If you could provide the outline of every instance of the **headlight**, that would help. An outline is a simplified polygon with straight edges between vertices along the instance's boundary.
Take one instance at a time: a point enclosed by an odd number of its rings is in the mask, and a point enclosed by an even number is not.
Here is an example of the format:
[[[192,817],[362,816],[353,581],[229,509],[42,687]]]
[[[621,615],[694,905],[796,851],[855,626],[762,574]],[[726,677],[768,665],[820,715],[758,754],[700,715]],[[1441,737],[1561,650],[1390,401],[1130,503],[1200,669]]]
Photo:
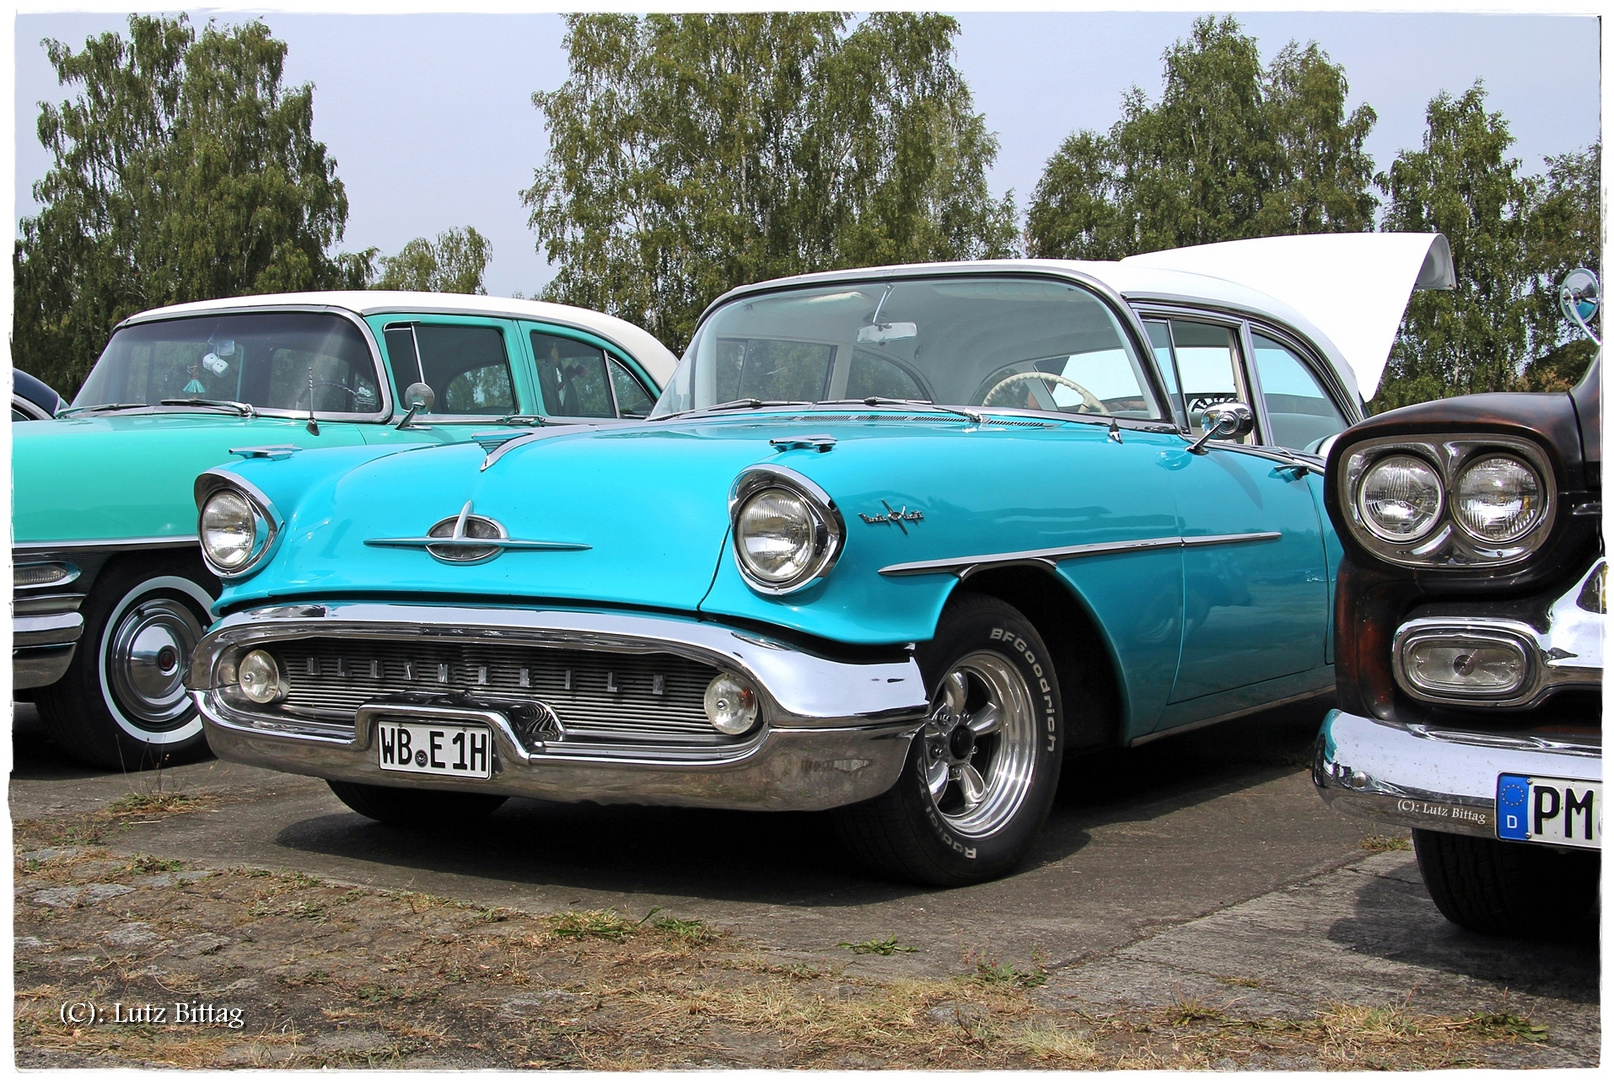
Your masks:
[[[816,520],[801,496],[782,489],[768,489],[751,496],[740,509],[736,529],[742,561],[755,576],[772,585],[783,585],[798,577],[810,561],[815,543]]]
[[[788,470],[769,466],[750,470],[735,483],[730,502],[735,558],[744,578],[754,589],[771,594],[788,593],[804,587],[828,573],[839,553],[845,528],[832,500],[810,481]]]
[[[1409,432],[1351,442],[1328,476],[1350,536],[1374,557],[1404,567],[1452,570],[1505,567],[1527,559],[1552,536],[1556,510],[1554,470],[1546,449],[1530,439],[1509,434]]]
[[[235,491],[223,490],[212,495],[202,508],[200,522],[200,537],[205,555],[216,567],[227,572],[239,569],[250,559],[256,544],[259,518],[246,498]]]
[[[283,699],[288,689],[283,679],[277,663],[272,655],[263,650],[251,650],[240,660],[237,675],[240,693],[256,704],[271,704]]]
[[[279,534],[280,523],[268,501],[249,485],[235,477],[209,472],[198,477],[197,486],[199,509],[198,532],[202,554],[210,569],[221,577],[239,577],[262,562]]]
[[[1433,467],[1418,457],[1404,454],[1393,454],[1380,459],[1367,471],[1360,484],[1358,502],[1364,524],[1381,539],[1395,543],[1413,542],[1427,535],[1438,521],[1443,501],[1441,481]]]
[[[1543,518],[1542,482],[1533,470],[1513,457],[1487,456],[1466,467],[1458,479],[1453,492],[1453,515],[1463,529],[1482,543],[1501,545],[1517,540],[1537,525]]]

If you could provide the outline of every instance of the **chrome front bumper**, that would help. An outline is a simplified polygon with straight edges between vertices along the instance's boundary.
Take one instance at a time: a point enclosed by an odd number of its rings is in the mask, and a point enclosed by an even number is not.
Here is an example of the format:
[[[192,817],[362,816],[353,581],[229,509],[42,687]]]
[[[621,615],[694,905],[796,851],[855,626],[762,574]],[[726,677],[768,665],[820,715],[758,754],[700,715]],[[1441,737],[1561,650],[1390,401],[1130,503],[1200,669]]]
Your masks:
[[[76,611],[59,611],[39,614],[16,614],[13,620],[13,689],[26,689],[51,685],[62,677],[71,663],[84,627],[83,617]]]
[[[1341,812],[1416,828],[1495,838],[1497,777],[1503,773],[1593,781],[1601,781],[1600,738],[1489,734],[1477,731],[1393,723],[1335,710],[1327,716],[1320,732],[1313,767],[1313,780],[1325,801]]]
[[[913,657],[859,661],[822,657],[776,639],[707,622],[643,614],[358,603],[268,606],[227,616],[199,643],[187,679],[214,753],[227,760],[330,779],[399,786],[490,792],[570,802],[585,801],[778,810],[820,810],[873,798],[897,782],[913,735],[926,719],[929,701]],[[222,656],[237,647],[305,637],[501,643],[632,653],[669,652],[742,674],[761,690],[763,717],[759,733],[736,745],[704,748],[546,744],[529,749],[503,712],[471,702],[422,706],[441,721],[487,723],[493,734],[492,779],[472,781],[381,771],[373,736],[380,717],[407,714],[412,706],[361,707],[352,730],[238,709],[219,691],[214,672]]]

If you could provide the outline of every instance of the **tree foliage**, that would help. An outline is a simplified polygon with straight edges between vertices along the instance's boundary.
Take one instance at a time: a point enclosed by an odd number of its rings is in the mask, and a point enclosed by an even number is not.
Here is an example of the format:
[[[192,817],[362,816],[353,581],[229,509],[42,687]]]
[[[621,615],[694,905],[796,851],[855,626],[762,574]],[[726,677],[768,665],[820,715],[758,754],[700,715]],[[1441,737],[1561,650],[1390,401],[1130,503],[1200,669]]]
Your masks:
[[[1598,148],[1552,160],[1547,181],[1521,175],[1521,162],[1507,154],[1514,141],[1502,114],[1486,110],[1484,85],[1477,83],[1458,98],[1442,92],[1428,104],[1426,132],[1420,149],[1403,151],[1376,182],[1389,198],[1383,226],[1386,230],[1443,232],[1451,243],[1457,286],[1453,292],[1420,293],[1413,296],[1392,353],[1375,407],[1383,409],[1454,394],[1520,389],[1530,384],[1522,376],[1533,358],[1541,363],[1535,382],[1543,388],[1568,385],[1564,364],[1584,363],[1589,354],[1579,345],[1549,360],[1570,339],[1562,315],[1556,312],[1555,284],[1572,265],[1595,265],[1598,240]]]
[[[1027,232],[1030,254],[1046,257],[1113,259],[1145,251],[1257,236],[1371,229],[1377,201],[1371,191],[1373,163],[1362,147],[1377,117],[1366,104],[1345,115],[1346,74],[1313,42],[1303,48],[1292,41],[1263,69],[1256,40],[1242,33],[1235,19],[1204,17],[1195,21],[1189,39],[1176,42],[1164,55],[1164,93],[1155,105],[1135,86],[1123,98],[1121,118],[1106,135],[1084,130],[1070,135],[1047,164],[1029,209]]]
[[[483,277],[491,256],[491,243],[473,228],[468,226],[464,230],[456,227],[438,234],[435,241],[422,237],[411,240],[394,256],[380,258],[380,275],[373,288],[486,295]]]
[[[568,16],[569,79],[557,90],[532,96],[551,134],[548,156],[523,196],[540,251],[559,269],[545,296],[609,311],[648,327],[675,350],[688,340],[703,305],[734,285],[774,276],[854,265],[1006,255],[1015,245],[1013,198],[992,199],[984,176],[998,149],[954,64],[955,20],[941,15],[884,13],[868,16],[848,32],[846,17],[831,12],[720,15]]]
[[[285,46],[259,21],[221,29],[210,23],[198,35],[183,17],[130,16],[128,38],[112,32],[88,39],[80,52],[54,39],[43,43],[61,84],[78,89],[74,100],[41,106],[37,135],[55,159],[49,173],[32,188],[41,213],[22,220],[14,254],[14,363],[46,379],[70,397],[119,320],[136,311],[159,305],[229,295],[359,284],[366,277],[364,257],[330,256],[327,249],[342,236],[347,214],[346,194],[323,144],[311,138],[312,86],[282,87]]]

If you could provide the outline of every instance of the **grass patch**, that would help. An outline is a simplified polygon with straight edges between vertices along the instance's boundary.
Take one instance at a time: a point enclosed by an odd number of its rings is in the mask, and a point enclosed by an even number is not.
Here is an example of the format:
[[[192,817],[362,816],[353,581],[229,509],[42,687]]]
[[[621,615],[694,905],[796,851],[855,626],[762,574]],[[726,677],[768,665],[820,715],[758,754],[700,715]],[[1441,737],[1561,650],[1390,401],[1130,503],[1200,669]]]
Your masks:
[[[614,909],[559,912],[548,917],[549,930],[556,937],[575,940],[588,938],[618,942],[623,941],[639,929],[641,924],[622,915]]]
[[[1000,964],[984,959],[976,960],[975,970],[969,979],[983,986],[1015,987],[1021,989],[1029,989],[1043,985],[1047,980],[1046,973],[1040,964],[1035,964],[1029,969],[1020,969],[1011,964]]]
[[[1167,1008],[1165,1015],[1167,1023],[1173,1027],[1186,1027],[1198,1022],[1221,1021],[1226,1019],[1226,1015],[1222,1010],[1196,998],[1179,998],[1173,1005]]]
[[[132,859],[128,865],[128,872],[138,874],[180,871],[185,865],[184,861],[176,859],[167,859],[141,854]]]
[[[836,947],[848,949],[857,954],[863,955],[870,954],[888,956],[898,953],[915,953],[919,951],[916,947],[899,945],[895,934],[883,939],[870,939],[859,943],[841,942]]]
[[[211,794],[176,791],[155,790],[143,792],[130,792],[107,805],[104,813],[116,817],[125,817],[149,814],[171,814],[192,812],[212,804],[216,799]]]
[[[1383,836],[1375,835],[1364,838],[1359,844],[1362,849],[1372,852],[1403,851],[1411,850],[1411,841],[1409,837],[1403,836]]]

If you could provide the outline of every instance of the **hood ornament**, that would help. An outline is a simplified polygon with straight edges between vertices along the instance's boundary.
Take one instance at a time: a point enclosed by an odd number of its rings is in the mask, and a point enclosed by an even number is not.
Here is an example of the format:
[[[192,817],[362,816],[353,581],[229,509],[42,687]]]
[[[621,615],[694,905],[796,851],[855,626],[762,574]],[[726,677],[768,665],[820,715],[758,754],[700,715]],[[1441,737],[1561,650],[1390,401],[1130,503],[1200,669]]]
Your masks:
[[[444,562],[466,565],[488,562],[509,549],[523,550],[583,551],[591,549],[591,545],[567,542],[511,539],[502,524],[491,518],[472,514],[473,501],[467,501],[457,516],[444,518],[429,528],[423,537],[373,538],[363,541],[367,546],[388,547],[423,547],[432,557]]]

